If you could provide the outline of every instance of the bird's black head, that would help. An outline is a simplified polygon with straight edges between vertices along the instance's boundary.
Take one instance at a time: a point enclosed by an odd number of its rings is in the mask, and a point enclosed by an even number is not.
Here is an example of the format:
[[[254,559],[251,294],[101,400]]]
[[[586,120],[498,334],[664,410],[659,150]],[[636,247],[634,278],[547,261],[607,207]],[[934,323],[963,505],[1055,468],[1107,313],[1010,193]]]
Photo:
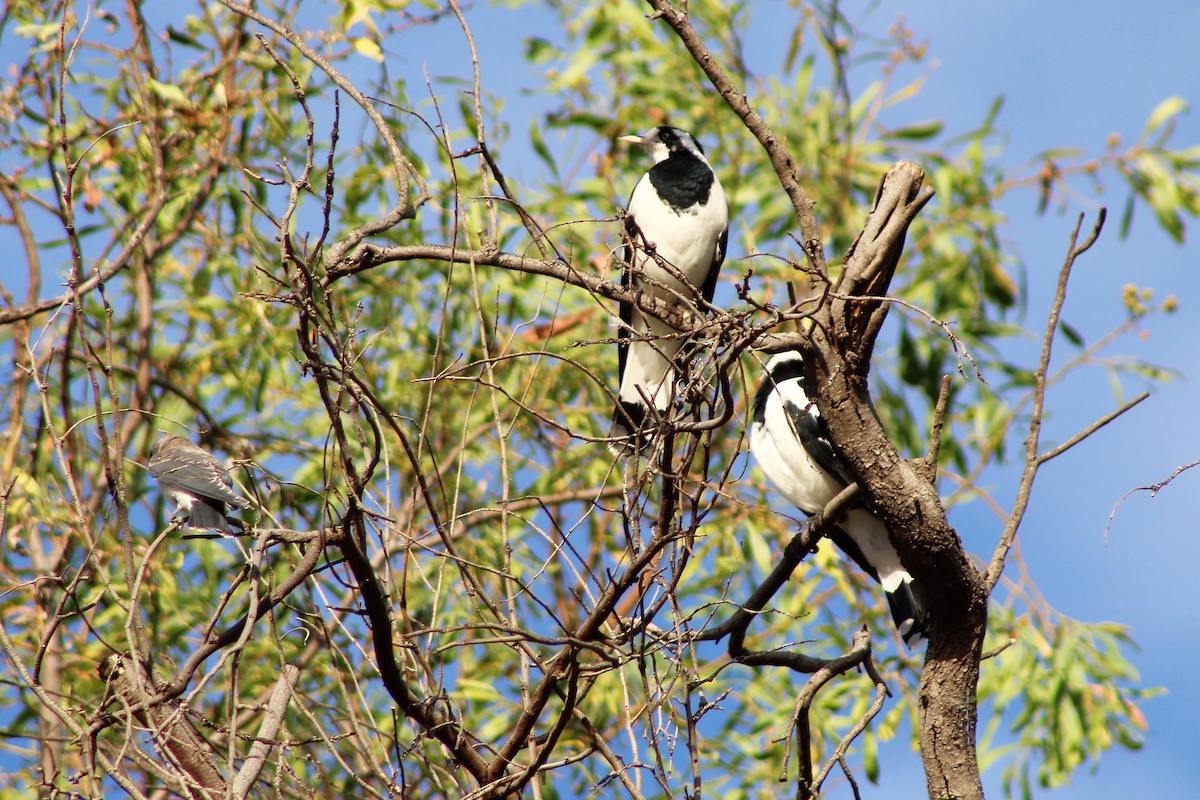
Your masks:
[[[688,132],[682,129],[668,126],[661,126],[653,130],[653,134],[660,142],[666,146],[669,152],[676,152],[682,150],[704,152],[702,145]]]
[[[773,382],[779,383],[804,377],[804,361],[800,350],[788,350],[776,354],[767,362],[766,369]]]
[[[658,126],[642,135],[631,135],[619,137],[621,140],[639,145],[653,156],[654,161],[658,163],[677,153],[693,155],[706,162],[703,147],[687,130],[669,126]]]
[[[755,395],[752,405],[752,418],[760,422],[765,418],[766,406],[770,394],[787,381],[797,381],[805,394],[809,396],[806,379],[804,375],[804,363],[801,354],[797,349],[776,354],[768,362],[765,370],[766,374]]]

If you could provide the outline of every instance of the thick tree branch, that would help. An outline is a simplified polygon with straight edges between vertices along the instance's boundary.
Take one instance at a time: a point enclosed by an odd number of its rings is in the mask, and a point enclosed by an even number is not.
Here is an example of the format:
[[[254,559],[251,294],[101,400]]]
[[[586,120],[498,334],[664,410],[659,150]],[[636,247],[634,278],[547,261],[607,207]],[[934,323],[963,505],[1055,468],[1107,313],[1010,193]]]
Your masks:
[[[987,597],[985,588],[948,521],[926,464],[903,460],[890,441],[872,407],[867,386],[870,353],[889,306],[880,300],[866,301],[856,292],[867,291],[874,298],[884,294],[902,249],[905,230],[932,193],[922,187],[923,173],[918,166],[902,163],[895,165],[883,179],[868,223],[844,261],[839,287],[828,304],[815,310],[811,340],[803,350],[819,410],[829,426],[835,449],[858,479],[866,501],[888,526],[905,566],[925,588],[931,607],[929,646],[921,686],[921,745],[930,797],[983,797],[975,743],[979,659],[986,625]]]
[[[151,735],[156,747],[176,765],[185,778],[186,789],[181,794],[208,800],[219,800],[226,796],[226,784],[218,768],[211,746],[201,737],[187,718],[185,709],[175,704],[157,702],[152,696],[154,685],[151,677],[137,660],[114,654],[102,661],[99,670],[101,678],[108,682],[110,690],[123,701],[124,706]]]
[[[673,30],[728,105],[762,145],[778,178],[796,213],[803,246],[811,267],[822,274],[826,274],[825,258],[813,202],[808,198],[801,185],[794,162],[785,144],[779,140],[758,112],[751,105],[747,94],[736,85],[707,47],[688,19],[686,4],[679,10],[666,0],[647,0],[654,11],[652,17],[664,20]]]
[[[845,255],[842,269],[830,298],[831,307],[827,322],[833,345],[852,370],[865,376],[868,371],[874,344],[889,310],[889,304],[881,299],[885,295],[903,250],[906,230],[933,195],[933,189],[924,186],[924,171],[915,164],[901,161],[892,166],[881,181],[863,229]],[[820,324],[821,314],[813,318]]]

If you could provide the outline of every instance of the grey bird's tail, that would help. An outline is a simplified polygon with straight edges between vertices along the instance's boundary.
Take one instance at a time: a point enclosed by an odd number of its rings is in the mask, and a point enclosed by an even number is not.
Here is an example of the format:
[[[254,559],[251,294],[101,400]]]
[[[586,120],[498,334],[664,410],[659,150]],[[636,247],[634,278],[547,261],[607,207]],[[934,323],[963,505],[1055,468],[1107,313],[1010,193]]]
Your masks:
[[[226,518],[226,508],[225,503],[205,498],[197,498],[192,502],[186,527],[201,529],[211,529],[225,532],[229,530],[229,524]]]

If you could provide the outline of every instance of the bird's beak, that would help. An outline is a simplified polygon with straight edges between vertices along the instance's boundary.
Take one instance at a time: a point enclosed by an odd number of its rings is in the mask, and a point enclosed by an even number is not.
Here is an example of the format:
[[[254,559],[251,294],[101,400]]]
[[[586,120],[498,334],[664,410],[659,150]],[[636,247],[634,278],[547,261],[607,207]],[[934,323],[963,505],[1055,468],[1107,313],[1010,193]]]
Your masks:
[[[642,135],[634,134],[629,135],[625,135],[618,137],[618,140],[634,144],[642,145],[646,142]]]

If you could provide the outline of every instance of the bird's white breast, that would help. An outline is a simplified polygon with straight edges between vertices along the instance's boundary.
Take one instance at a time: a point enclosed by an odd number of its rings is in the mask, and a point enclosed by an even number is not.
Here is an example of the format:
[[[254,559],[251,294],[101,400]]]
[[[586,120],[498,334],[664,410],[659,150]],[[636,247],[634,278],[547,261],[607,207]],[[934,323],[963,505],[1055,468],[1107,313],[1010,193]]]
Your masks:
[[[702,288],[718,255],[719,241],[728,224],[727,202],[719,181],[714,179],[707,204],[697,204],[681,211],[661,202],[647,174],[639,181],[631,198],[629,211],[646,241],[653,244],[657,254],[686,278],[695,289]],[[674,271],[667,271],[641,249],[642,242],[637,242],[639,264],[647,276],[680,291],[684,288]]]
[[[780,387],[776,387],[768,397],[763,422],[755,422],[751,427],[750,447],[760,467],[788,500],[807,514],[816,514],[844,488],[841,483],[814,462],[808,455],[792,427],[779,393]]]

